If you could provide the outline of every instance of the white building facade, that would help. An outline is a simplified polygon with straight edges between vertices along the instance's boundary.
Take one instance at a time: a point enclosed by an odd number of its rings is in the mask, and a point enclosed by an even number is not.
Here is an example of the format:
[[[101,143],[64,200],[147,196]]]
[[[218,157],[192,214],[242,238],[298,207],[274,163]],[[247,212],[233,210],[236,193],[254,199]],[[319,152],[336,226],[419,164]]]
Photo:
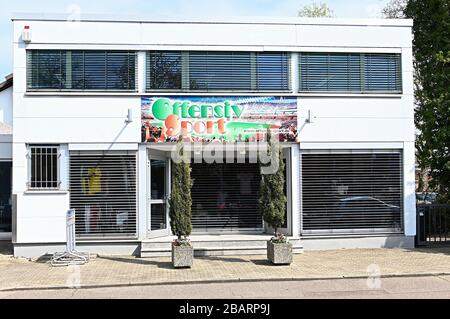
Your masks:
[[[201,161],[192,163],[193,233],[197,237],[223,235],[255,236],[268,232],[257,206],[260,177],[259,164],[249,161],[252,145],[267,128],[283,129],[281,139],[286,167],[287,208],[285,225],[280,229],[307,250],[360,247],[413,247],[416,231],[412,37],[410,20],[286,19],[245,19],[179,21],[88,18],[74,22],[51,16],[18,16],[14,18],[14,77],[12,127],[12,239],[15,255],[31,257],[62,250],[66,239],[66,210],[76,208],[77,241],[81,249],[99,253],[140,255],[142,243],[171,236],[167,207],[171,180],[171,151],[177,136],[185,129],[192,141],[230,145],[237,140],[247,142],[245,149],[234,151],[244,159],[212,164]],[[206,153],[204,149],[193,155]]]

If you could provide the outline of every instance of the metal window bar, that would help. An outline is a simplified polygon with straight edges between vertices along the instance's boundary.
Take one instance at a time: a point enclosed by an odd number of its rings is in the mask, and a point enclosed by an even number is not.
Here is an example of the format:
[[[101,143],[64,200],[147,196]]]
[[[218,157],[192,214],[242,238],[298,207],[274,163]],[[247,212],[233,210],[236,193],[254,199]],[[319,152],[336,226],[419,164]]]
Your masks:
[[[40,190],[51,189],[58,189],[60,185],[58,170],[58,158],[59,148],[56,146],[30,146],[29,166],[30,170],[30,176],[28,184],[29,189],[36,189]]]

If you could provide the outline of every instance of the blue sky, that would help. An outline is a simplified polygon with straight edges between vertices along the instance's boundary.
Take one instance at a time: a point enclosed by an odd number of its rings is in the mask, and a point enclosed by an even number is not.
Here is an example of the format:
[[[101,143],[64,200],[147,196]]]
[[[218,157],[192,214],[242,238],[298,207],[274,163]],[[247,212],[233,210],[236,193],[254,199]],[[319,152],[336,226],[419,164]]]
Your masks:
[[[10,20],[12,13],[22,12],[43,13],[59,13],[70,14],[76,11],[85,14],[143,15],[151,17],[159,16],[164,17],[181,17],[185,18],[194,17],[262,16],[293,17],[301,7],[312,2],[311,0],[77,0],[0,0],[0,82],[4,76],[12,71],[12,24]],[[378,17],[381,10],[389,0],[324,0],[334,10],[336,17],[352,17],[359,18]]]

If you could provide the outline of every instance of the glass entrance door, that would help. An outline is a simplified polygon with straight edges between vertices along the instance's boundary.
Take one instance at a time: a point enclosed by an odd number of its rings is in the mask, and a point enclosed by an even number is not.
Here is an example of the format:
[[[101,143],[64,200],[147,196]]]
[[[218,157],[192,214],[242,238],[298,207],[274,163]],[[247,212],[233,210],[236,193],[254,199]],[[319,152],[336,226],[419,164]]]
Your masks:
[[[149,235],[150,238],[165,236],[169,235],[168,203],[168,195],[170,190],[169,179],[168,177],[170,173],[169,170],[168,159],[164,158],[157,158],[151,157],[149,161],[150,170],[149,197],[149,221],[148,225]]]

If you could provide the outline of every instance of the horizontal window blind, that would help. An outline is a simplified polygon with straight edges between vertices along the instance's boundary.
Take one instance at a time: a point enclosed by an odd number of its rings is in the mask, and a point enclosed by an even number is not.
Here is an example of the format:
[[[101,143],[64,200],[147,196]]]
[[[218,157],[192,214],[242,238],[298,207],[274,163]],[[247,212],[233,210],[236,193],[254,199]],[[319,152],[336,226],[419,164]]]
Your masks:
[[[146,84],[146,90],[154,89],[155,90],[176,90],[181,89],[182,73],[182,69],[181,52],[159,51],[151,51],[147,53],[146,76],[147,79]]]
[[[403,190],[402,183],[402,153],[398,151],[372,151],[374,152],[334,153],[330,152],[316,153],[302,153],[302,233],[305,234],[346,232],[351,233],[387,232],[400,232],[402,228],[402,215],[403,210],[402,199]]]
[[[336,53],[301,53],[299,60],[300,92],[321,92],[356,93],[401,93],[401,63],[400,54],[380,54]]]
[[[357,92],[361,91],[361,79],[360,81],[361,71],[360,58],[359,54],[322,54],[318,53],[304,54],[300,54],[300,65],[301,79],[300,77],[301,90],[308,91],[323,91],[352,92]]]
[[[108,152],[70,151],[70,207],[76,210],[76,234],[78,238],[129,237],[136,237],[136,203],[137,199],[136,186],[136,152]]]
[[[243,52],[189,52],[189,86],[190,90],[242,90],[247,91],[251,90],[252,75],[251,54]]]
[[[66,77],[66,62],[65,51],[57,50],[27,50],[27,89],[46,89],[59,90],[63,88]]]
[[[217,91],[288,91],[290,87],[290,57],[288,53],[231,52],[196,51],[189,52],[173,51],[153,51],[147,53],[147,90]]]
[[[370,91],[381,92],[401,92],[402,88],[401,73],[401,62],[399,54],[364,54],[364,68],[365,74],[364,79],[365,91],[372,92]]]
[[[258,164],[241,164],[231,163],[225,164],[217,163],[209,164],[191,163],[192,170],[191,175],[193,180],[192,195],[192,218],[193,230],[199,232],[217,232],[237,230],[259,230],[263,228],[263,223],[262,216],[259,210],[258,203],[259,186],[261,177]]]
[[[136,82],[136,52],[130,51],[99,51],[77,50],[27,50],[27,90],[84,91],[135,91]]]

